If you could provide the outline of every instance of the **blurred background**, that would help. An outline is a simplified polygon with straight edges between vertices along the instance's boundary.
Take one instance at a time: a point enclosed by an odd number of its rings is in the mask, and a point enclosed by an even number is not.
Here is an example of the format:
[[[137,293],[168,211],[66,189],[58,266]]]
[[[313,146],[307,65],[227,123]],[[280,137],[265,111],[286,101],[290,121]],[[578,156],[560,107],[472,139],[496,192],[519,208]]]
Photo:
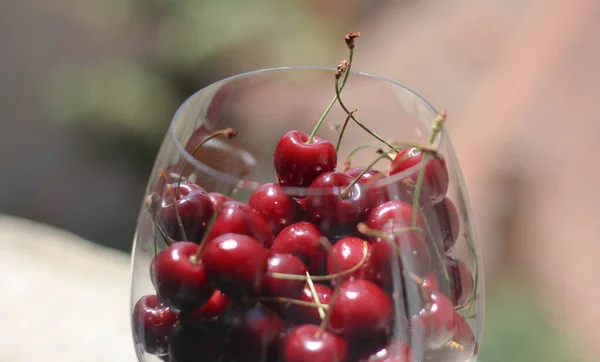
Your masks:
[[[600,293],[593,281],[599,272],[600,238],[596,209],[600,199],[600,164],[593,149],[600,131],[597,102],[600,97],[600,2],[593,0],[455,0],[451,2],[427,0],[309,0],[299,1],[253,0],[21,0],[0,2],[0,215],[0,307],[10,314],[0,335],[0,362],[51,360],[60,354],[60,361],[134,360],[127,318],[129,251],[145,186],[162,138],[178,105],[195,91],[219,79],[247,70],[288,65],[335,65],[347,55],[340,38],[349,31],[361,31],[354,69],[374,73],[405,84],[451,115],[447,128],[458,152],[473,206],[486,267],[486,324],[481,351],[481,362],[600,361]],[[94,333],[83,332],[86,325],[99,325]],[[53,327],[54,335],[37,338]]]

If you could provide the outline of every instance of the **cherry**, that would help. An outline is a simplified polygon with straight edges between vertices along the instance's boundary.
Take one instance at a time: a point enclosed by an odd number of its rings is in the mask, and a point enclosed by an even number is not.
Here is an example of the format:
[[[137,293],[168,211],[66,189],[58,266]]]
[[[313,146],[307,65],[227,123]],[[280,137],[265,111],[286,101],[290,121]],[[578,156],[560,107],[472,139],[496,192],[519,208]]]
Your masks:
[[[242,296],[257,294],[260,290],[267,268],[267,249],[257,240],[247,235],[230,233],[221,235],[208,241],[202,251],[202,259],[207,275],[217,288],[230,297],[238,298]]]
[[[393,311],[392,302],[390,298],[382,289],[372,282],[365,280],[350,280],[341,284],[339,291],[339,296],[331,308],[331,315],[328,326],[329,330],[337,334],[341,334],[348,339],[353,340],[359,340],[365,338],[370,338],[387,335],[391,328],[393,316]]]
[[[324,263],[326,258],[326,252],[321,243],[322,235],[320,232],[312,223],[302,221],[293,224],[283,229],[276,237],[270,249],[271,253],[286,253],[293,254],[307,264],[310,274],[315,274]]]
[[[347,362],[347,344],[342,338],[326,332],[321,332],[318,326],[310,324],[305,325],[301,325],[291,330],[285,339],[283,355],[283,360],[287,362]]]
[[[286,317],[295,321],[299,324],[305,323],[318,325],[322,322],[317,308],[313,307],[297,305],[298,304],[289,304],[284,313]],[[315,283],[314,286],[320,304],[327,305],[331,300],[333,292],[330,288],[322,284]],[[299,299],[301,301],[315,303],[315,299],[308,285],[306,285]]]
[[[360,358],[358,362],[414,362],[412,356],[412,352],[408,344],[396,339],[391,339],[387,344],[373,352],[362,358]]]
[[[306,217],[321,229],[328,231],[356,224],[365,209],[366,201],[362,192],[361,187],[358,183],[353,184],[354,179],[350,176],[340,172],[328,172],[320,175],[310,184],[309,191],[314,192],[307,197],[307,208]],[[335,192],[333,188],[340,188],[342,191]]]
[[[231,198],[220,193],[214,192],[212,192],[208,194],[208,196],[210,200],[213,204],[214,206],[214,210],[219,210],[222,204],[227,201],[234,201]]]
[[[435,225],[438,227],[432,227],[432,235],[437,242],[438,239],[443,247],[445,253],[450,251],[456,242],[458,238],[460,230],[460,221],[455,204],[447,197],[440,202],[432,206],[425,208],[425,214],[431,225]]]
[[[466,321],[460,316],[460,315],[455,314],[454,318],[455,326],[453,335],[451,340],[438,349],[431,349],[426,351],[424,357],[425,361],[438,362],[436,361],[459,362],[468,361],[476,352],[476,342],[472,330]]]
[[[243,203],[236,201],[224,201],[207,236],[207,241],[221,235],[231,233],[246,235],[250,236],[256,239],[266,247],[270,247],[273,240],[273,235],[269,226],[265,220],[253,209]]]
[[[175,326],[171,335],[169,346],[169,356],[171,362],[220,362],[223,355],[223,332],[216,323],[212,322],[198,323],[192,323],[180,321]]]
[[[439,290],[439,282],[434,272],[430,273],[430,274],[423,278],[423,282],[421,284],[422,287],[425,288],[430,291],[435,291]]]
[[[274,166],[279,184],[283,186],[300,187],[306,187],[310,185],[316,177],[325,172],[333,171],[337,164],[337,154],[334,145],[328,141],[315,136],[310,143],[306,143],[310,140],[308,135],[299,131],[292,130],[283,135],[276,146],[274,153]]]
[[[374,259],[371,250],[371,246],[363,239],[356,237],[344,237],[336,241],[327,257],[327,273],[330,275],[346,271],[354,268],[363,261],[360,267],[352,273],[343,276],[341,280],[366,279],[364,280],[376,281],[377,272],[372,261]],[[367,248],[367,257],[363,262],[364,254],[364,247],[366,242]],[[335,284],[336,280],[332,280],[332,283]]]
[[[402,201],[396,200],[392,200],[382,204],[373,209],[367,218],[366,223],[372,229],[382,230],[383,226],[391,222],[393,223],[395,227],[408,227],[412,225],[413,209],[412,205]],[[416,226],[420,228],[424,228],[424,222],[420,213],[417,213]]]
[[[452,257],[446,256],[444,259],[444,265],[450,278],[451,294],[451,298],[455,307],[461,307],[468,303],[472,295],[474,287],[474,281],[473,276],[468,267],[464,262]]]
[[[195,256],[199,248],[197,244],[191,242],[183,241],[174,243],[156,255],[151,265],[151,273],[153,282],[159,296],[168,305],[173,306],[181,310],[192,310],[201,306],[209,300],[214,292],[214,288],[210,284],[206,276],[204,264],[195,261]]]
[[[230,304],[230,300],[224,293],[219,290],[215,290],[213,294],[209,300],[203,305],[199,308],[194,311],[194,316],[196,316],[207,320],[217,318],[223,315],[227,309]]]
[[[363,190],[365,190],[366,206],[363,213],[366,215],[374,208],[390,200],[389,192],[387,186],[388,185],[380,185],[376,186],[374,185],[384,177],[383,173],[375,169],[369,169],[360,177],[359,181],[363,186]],[[364,171],[365,167],[353,167],[344,172],[346,174],[353,178],[353,179],[359,176]]]
[[[248,203],[250,207],[257,211],[269,224],[274,235],[278,234],[283,228],[293,223],[296,219],[297,209],[299,206],[292,198],[287,195],[282,187],[273,183],[267,183],[260,186],[251,196]]]
[[[442,294],[435,291],[429,292],[429,299],[425,307],[416,314],[411,319],[413,339],[424,342],[426,346],[432,348],[439,348],[450,340],[454,332],[456,314],[452,302]]]
[[[447,191],[449,182],[448,171],[444,159],[436,155],[429,154],[425,167],[420,199],[422,201],[428,201],[432,203],[438,203],[443,199]],[[417,148],[407,148],[400,151],[395,157],[390,166],[389,171],[390,176],[400,173],[419,165],[422,163],[424,152]],[[414,188],[417,182],[419,171],[416,171],[402,181],[408,188],[409,192],[414,192]]]
[[[168,353],[168,341],[174,325],[179,320],[179,313],[169,307],[159,304],[158,299],[156,295],[146,295],[138,300],[134,307],[133,312],[132,322],[135,338],[145,352],[161,356]]]
[[[303,262],[295,256],[291,254],[273,254],[268,260],[267,275],[263,283],[263,293],[270,296],[277,297],[283,297],[293,299],[297,299],[301,295],[306,283],[304,280],[291,280],[278,277],[271,275],[271,273],[278,273],[304,276],[306,275],[307,269]]]
[[[164,188],[161,197],[162,201],[158,210],[158,220],[170,237],[175,240],[183,240],[195,242],[199,242],[203,235],[212,215],[214,208],[205,190],[199,186],[189,181],[183,181],[179,186],[175,183],[170,184]],[[182,231],[179,223],[180,219],[183,229]]]

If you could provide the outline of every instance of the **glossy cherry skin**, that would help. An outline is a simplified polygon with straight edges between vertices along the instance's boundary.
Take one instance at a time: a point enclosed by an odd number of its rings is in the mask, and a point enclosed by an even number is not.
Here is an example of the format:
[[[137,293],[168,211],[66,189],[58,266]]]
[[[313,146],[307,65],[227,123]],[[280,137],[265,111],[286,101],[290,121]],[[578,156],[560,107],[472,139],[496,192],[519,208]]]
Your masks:
[[[320,240],[323,236],[317,228],[311,223],[302,221],[293,224],[287,227],[280,232],[275,239],[270,249],[271,253],[287,253],[295,255],[307,265],[310,273],[315,274],[324,263],[326,258],[326,252]]]
[[[213,225],[207,238],[209,240],[221,235],[231,233],[246,235],[250,236],[256,239],[266,247],[270,247],[273,240],[273,234],[267,222],[255,210],[240,202],[236,201],[226,201],[223,202]]]
[[[310,136],[299,131],[292,130],[283,135],[277,145],[274,152],[274,166],[279,184],[282,186],[301,187],[306,187],[310,185],[316,177],[325,172],[333,171],[337,164],[337,154],[334,145],[330,142],[315,136],[311,143],[307,143]]]
[[[368,226],[373,229],[381,230],[384,225],[391,223],[398,228],[412,226],[413,208],[411,204],[398,200],[394,200],[383,203],[372,210],[366,220]],[[423,229],[425,225],[421,213],[418,212],[416,219],[416,226]]]
[[[193,317],[201,318],[208,320],[220,317],[225,313],[230,304],[230,300],[224,293],[219,290],[215,290],[213,294],[209,300],[203,305],[199,308],[194,311]]]
[[[238,316],[234,316],[225,322],[229,331],[226,344],[229,359],[234,362],[265,362],[277,360],[279,348],[284,332],[284,324],[280,317],[268,308],[260,304],[256,304]]]
[[[267,275],[264,280],[263,285],[263,294],[275,297],[282,297],[296,299],[301,295],[306,283],[304,280],[290,280],[274,276],[270,273],[290,274],[293,275],[306,276],[307,268],[301,260],[292,254],[273,254],[268,260]]]
[[[132,321],[135,338],[145,352],[161,356],[168,353],[168,347],[169,337],[175,324],[179,318],[179,312],[167,306],[160,305],[156,295],[146,295],[138,300],[134,307]]]
[[[156,255],[151,265],[151,274],[154,285],[160,298],[168,305],[181,310],[192,310],[201,306],[209,300],[214,292],[214,288],[210,283],[206,275],[204,264],[198,262],[194,259],[199,247],[196,243],[183,241],[185,242],[176,242]]]
[[[314,193],[307,197],[307,205],[306,218],[314,224],[321,230],[332,230],[349,226],[354,226],[359,220],[364,211],[366,204],[366,200],[359,183],[355,184],[351,187],[346,195],[342,195],[341,192],[333,192],[334,188],[346,189],[354,179],[350,176],[340,172],[328,172],[320,175],[310,184],[309,191]]]
[[[350,340],[356,340],[367,339],[387,335],[391,330],[393,315],[393,310],[391,298],[378,285],[366,280],[350,280],[341,284],[338,298],[333,305],[331,312],[331,317],[329,322],[328,329],[334,333],[341,335]]]
[[[295,304],[289,304],[285,309],[283,314],[285,318],[293,321],[299,324],[313,324],[318,325],[322,322],[317,308],[306,306],[302,306]],[[318,297],[321,304],[327,305],[331,300],[333,292],[328,286],[319,283],[315,283],[314,286]],[[311,291],[308,285],[306,285],[299,299],[301,301],[315,303],[315,300]]]
[[[234,201],[233,199],[220,193],[214,192],[212,192],[208,194],[209,199],[210,199],[214,206],[214,211],[219,210],[222,204],[227,201]]]
[[[258,212],[268,223],[274,235],[278,234],[282,229],[296,221],[296,217],[299,206],[297,202],[287,195],[282,187],[273,183],[267,183],[260,186],[251,196],[247,204]]]
[[[334,335],[327,332],[319,333],[319,327],[316,325],[309,324],[305,325],[301,325],[291,330],[285,339],[284,345],[283,358],[284,362],[347,362],[347,342],[342,338]]]
[[[360,358],[358,362],[414,362],[412,356],[412,352],[408,344],[398,340],[392,339],[384,346],[361,358]]]
[[[177,213],[181,220],[188,241],[196,242],[200,241],[214,210],[213,204],[204,189],[197,185],[188,181],[184,181],[179,186],[179,198],[177,183],[170,184],[173,195],[172,197],[166,186],[163,190],[161,197],[161,203],[158,209],[158,221],[163,227],[169,236],[175,240],[185,240],[178,222]],[[177,202],[173,203],[173,197]]]
[[[363,279],[373,281],[377,281],[377,272],[376,265],[372,264],[373,256],[371,252],[371,244],[361,238],[355,237],[345,237],[336,241],[327,257],[327,274],[332,275],[347,271],[354,268],[362,262],[361,266],[353,272],[342,276],[340,280],[346,280]],[[332,285],[336,283],[338,279],[332,279]],[[365,248],[366,250],[366,258],[365,255]]]
[[[448,189],[449,179],[448,171],[444,159],[430,154],[427,158],[421,190],[420,200],[432,203],[439,203],[444,197]],[[390,166],[389,171],[390,176],[400,173],[421,164],[424,153],[420,150],[416,148],[407,148],[400,151],[395,157]],[[418,177],[419,169],[405,179],[410,182],[406,185],[416,185]],[[414,187],[409,187],[410,192],[414,192]]]
[[[429,291],[435,291],[439,290],[439,283],[435,273],[433,272],[428,275],[424,277],[421,286],[425,288]]]
[[[451,297],[455,307],[461,307],[468,303],[472,295],[474,287],[474,278],[468,266],[464,262],[452,257],[446,256],[444,259],[444,265],[449,277],[450,277]]]
[[[432,236],[436,241],[436,245],[442,245],[444,252],[448,253],[452,249],[458,238],[460,230],[460,221],[455,204],[447,197],[440,202],[434,205],[426,207],[424,210],[426,217],[432,227],[431,228]]]
[[[213,322],[197,323],[190,323],[181,321],[175,325],[171,336],[169,346],[169,356],[171,362],[219,362],[224,354],[223,347],[224,333],[217,323]]]
[[[476,342],[472,330],[466,321],[459,315],[455,314],[454,318],[455,326],[453,335],[451,340],[438,349],[431,349],[426,351],[424,358],[425,361],[430,362],[444,361],[445,362],[461,362],[468,361],[476,352]]]
[[[454,331],[456,314],[452,303],[444,294],[437,292],[430,292],[428,301],[424,308],[411,318],[411,326],[412,338],[430,348],[439,348],[452,339]]]
[[[374,208],[386,202],[391,200],[388,188],[384,181],[379,181],[387,177],[381,172],[374,169],[369,169],[360,177],[359,182],[362,184],[366,200],[366,206],[363,214],[366,215]],[[365,167],[353,167],[344,172],[346,174],[350,176],[354,179],[364,171]],[[385,185],[378,185],[382,183]],[[376,187],[375,184],[378,184]]]
[[[207,276],[219,290],[223,291],[228,297],[236,299],[248,295],[255,295],[259,293],[267,270],[268,253],[266,248],[257,240],[247,235],[229,233],[221,235],[207,242],[202,252],[202,262],[205,268]]]

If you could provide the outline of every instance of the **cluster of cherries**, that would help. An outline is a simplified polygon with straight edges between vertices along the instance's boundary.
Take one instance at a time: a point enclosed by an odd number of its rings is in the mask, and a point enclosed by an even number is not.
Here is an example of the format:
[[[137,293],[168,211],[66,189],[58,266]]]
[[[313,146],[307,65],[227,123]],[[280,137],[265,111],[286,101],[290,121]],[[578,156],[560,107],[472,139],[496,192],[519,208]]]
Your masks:
[[[446,196],[449,179],[444,159],[429,147],[406,147],[393,152],[381,152],[393,161],[386,173],[369,166],[336,170],[338,160],[336,147],[327,140],[295,130],[282,135],[274,152],[274,168],[278,182],[262,184],[245,204],[220,193],[208,193],[199,185],[178,175],[162,173],[159,179],[160,192],[150,195],[147,203],[155,223],[168,245],[154,256],[150,271],[156,294],[142,297],[133,309],[133,324],[136,341],[142,350],[170,362],[204,361],[209,362],[371,362],[468,361],[475,353],[476,343],[469,324],[456,311],[472,303],[474,280],[466,264],[447,255],[457,240],[460,227],[456,207]],[[225,129],[214,133],[201,143],[217,136],[234,137],[236,131]],[[305,190],[302,195],[289,194],[290,187]],[[419,164],[423,165],[417,173],[406,171]],[[408,301],[411,290],[418,290],[417,296]],[[439,125],[445,117],[442,113],[433,125]]]

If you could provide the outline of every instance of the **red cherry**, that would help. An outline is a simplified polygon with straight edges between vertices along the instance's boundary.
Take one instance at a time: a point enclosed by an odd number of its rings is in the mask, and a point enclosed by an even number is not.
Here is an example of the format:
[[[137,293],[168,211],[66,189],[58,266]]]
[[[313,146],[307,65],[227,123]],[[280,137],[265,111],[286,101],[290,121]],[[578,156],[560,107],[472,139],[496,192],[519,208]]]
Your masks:
[[[261,215],[267,221],[275,235],[279,233],[285,227],[296,221],[296,217],[298,205],[292,198],[287,195],[282,187],[273,183],[267,183],[260,186],[250,197],[248,204]]]
[[[362,188],[365,190],[366,206],[363,214],[367,215],[374,208],[390,200],[389,193],[387,185],[382,185],[374,186],[380,180],[384,178],[384,173],[374,169],[370,169],[362,175],[359,181],[364,187]],[[365,167],[353,167],[344,172],[346,174],[354,179],[364,171]]]
[[[444,252],[449,252],[457,241],[460,231],[460,221],[455,204],[447,197],[440,202],[430,207],[425,208],[425,214],[431,225],[434,225],[431,230],[433,238],[442,242],[436,245],[443,245]]]
[[[386,345],[372,353],[360,359],[358,362],[414,362],[412,356],[412,352],[408,344],[398,340],[394,339],[389,341]]]
[[[259,292],[267,269],[267,249],[257,240],[247,235],[229,233],[221,235],[207,242],[202,252],[202,259],[207,275],[217,288],[230,297],[237,298],[246,295],[254,295]]]
[[[318,307],[302,306],[295,304],[289,304],[285,310],[284,315],[286,318],[294,321],[299,324],[304,324],[302,323],[319,325],[321,322],[321,318],[318,311]],[[314,285],[316,293],[321,304],[326,305],[330,302],[333,294],[332,290],[325,285],[316,283]],[[299,299],[301,301],[315,303],[315,300],[311,291],[308,285],[306,285]]]
[[[420,199],[422,201],[429,201],[432,203],[438,203],[443,199],[447,191],[449,182],[448,171],[445,162],[442,158],[436,156],[430,155],[425,168]],[[408,148],[400,151],[395,157],[390,166],[389,172],[390,176],[400,173],[421,164],[424,153],[417,148]],[[407,185],[410,192],[414,192],[414,185],[416,185],[419,171],[414,172],[403,181],[410,181]]]
[[[337,164],[337,154],[334,145],[328,141],[315,136],[311,144],[307,143],[310,135],[297,131],[288,131],[279,141],[274,152],[274,166],[279,184],[283,186],[302,187],[306,187],[310,185],[316,177],[325,172],[333,171]]]
[[[293,275],[305,276],[307,269],[303,262],[295,256],[291,254],[273,254],[268,260],[267,275],[263,283],[263,293],[270,296],[277,297],[282,297],[296,299],[301,295],[305,285],[305,281],[301,280],[293,280],[276,277],[269,275],[271,273],[294,274]]]
[[[291,330],[285,339],[283,352],[284,356],[283,360],[286,362],[347,362],[347,344],[342,338],[326,332],[319,333],[319,327],[311,324],[301,325]]]
[[[434,291],[429,293],[429,300],[424,308],[411,318],[413,339],[424,342],[426,346],[432,348],[439,348],[450,340],[454,332],[456,314],[452,302],[442,294]]]
[[[209,300],[203,305],[195,311],[194,315],[204,319],[211,319],[219,317],[223,315],[227,309],[230,304],[230,300],[224,293],[219,290],[215,290],[213,294]]]
[[[425,361],[438,362],[436,361],[453,362],[460,362],[469,361],[472,356],[476,353],[476,342],[472,330],[466,321],[459,315],[456,314],[454,315],[455,327],[454,332],[451,340],[438,349],[427,350],[424,357]]]
[[[167,177],[158,177],[152,185],[150,189],[150,193],[162,194],[167,183],[177,182],[180,176],[181,166],[179,165],[170,165],[162,170]]]
[[[266,247],[270,247],[273,240],[273,235],[269,226],[265,220],[253,209],[246,205],[236,201],[225,201],[222,205],[220,210],[206,240],[210,240],[224,234],[232,233],[246,235],[250,236],[256,239]]]
[[[209,199],[210,199],[214,206],[214,210],[219,210],[219,209],[224,202],[229,201],[234,201],[231,198],[224,195],[220,193],[214,192],[212,192],[208,194]]]
[[[474,278],[468,266],[464,262],[452,257],[446,256],[444,259],[444,264],[450,280],[452,294],[451,298],[455,307],[461,307],[468,303],[472,295],[474,287]]]
[[[168,341],[174,325],[180,317],[178,312],[166,306],[158,304],[157,295],[146,295],[138,300],[133,310],[132,322],[134,334],[136,341],[145,352],[161,356],[168,353]]]
[[[199,247],[197,244],[190,242],[175,242],[167,248],[156,255],[151,265],[151,273],[154,285],[160,298],[167,304],[182,310],[192,310],[201,306],[209,300],[215,290],[210,284],[206,276],[204,265],[194,260]]]
[[[430,273],[430,274],[423,278],[423,282],[421,285],[422,287],[427,289],[431,291],[435,291],[439,290],[439,282],[434,272]]]
[[[345,190],[353,181],[352,177],[340,172],[328,172],[320,175],[312,182],[309,188],[313,193],[307,197],[307,208],[306,217],[321,229],[328,231],[356,224],[365,209],[366,201],[359,184],[355,184],[349,189],[347,194],[342,194],[343,191],[333,192],[332,188],[338,188]]]
[[[169,356],[171,362],[195,362],[199,361],[206,362],[219,362],[223,356],[223,347],[222,342],[224,339],[223,333],[217,324],[211,322],[201,323],[184,323],[181,321],[175,325],[171,336],[169,346]]]
[[[366,222],[371,229],[381,230],[385,224],[389,224],[391,219],[396,228],[408,227],[412,226],[412,221],[413,209],[412,205],[402,201],[396,200],[389,201],[382,204],[373,209],[369,215]],[[424,224],[423,219],[420,213],[417,213],[416,226],[420,228],[424,228]]]
[[[179,216],[188,241],[199,242],[203,235],[214,210],[213,205],[205,190],[192,182],[184,181],[177,188],[177,183],[170,184],[171,192],[166,186],[163,190],[161,197],[162,201],[157,213],[159,222],[164,228],[168,235],[175,240],[184,240],[179,224],[177,216]],[[172,203],[174,197],[176,200],[175,204]]]
[[[338,298],[332,306],[331,315],[328,327],[329,330],[337,334],[341,334],[348,339],[357,340],[387,335],[391,328],[393,316],[393,311],[392,302],[389,296],[379,287],[375,284],[366,280],[350,280],[341,284]]]
[[[294,255],[307,264],[310,273],[315,274],[323,264],[326,258],[326,252],[321,242],[322,235],[314,225],[308,222],[298,222],[287,227],[280,232],[275,239],[270,249],[271,253],[288,253]]]
[[[327,273],[330,275],[335,274],[352,269],[363,260],[365,242],[367,247],[367,256],[362,265],[355,271],[350,274],[344,276],[342,280],[365,279],[365,280],[376,281],[377,272],[372,262],[373,256],[371,252],[371,245],[361,238],[355,237],[345,237],[336,241],[327,257]],[[336,279],[331,281],[335,283]]]
[[[229,357],[232,361],[240,362],[272,361],[277,359],[278,355],[278,350],[284,331],[284,324],[278,315],[266,307],[260,304],[256,304],[251,308],[246,311],[240,316],[236,316],[227,322],[227,326],[230,330],[227,340],[227,349]]]

